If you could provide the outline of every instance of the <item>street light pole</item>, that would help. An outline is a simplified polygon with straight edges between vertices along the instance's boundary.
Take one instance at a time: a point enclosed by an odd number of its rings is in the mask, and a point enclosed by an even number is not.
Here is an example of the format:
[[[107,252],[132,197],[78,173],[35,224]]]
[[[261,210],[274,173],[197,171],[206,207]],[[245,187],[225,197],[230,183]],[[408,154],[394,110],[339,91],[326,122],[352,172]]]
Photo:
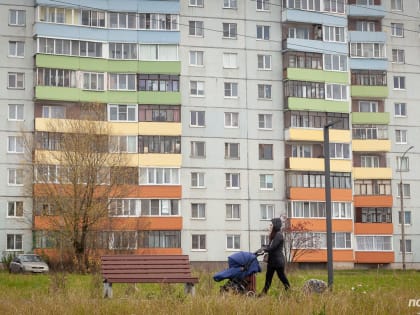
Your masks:
[[[325,125],[323,130],[324,136],[324,159],[325,181],[325,187],[326,209],[326,219],[327,241],[327,258],[328,280],[328,287],[332,290],[333,280],[333,260],[332,237],[332,224],[331,201],[331,195],[330,174],[330,170],[329,133],[329,128],[337,122],[330,122]]]
[[[403,270],[406,270],[406,252],[405,233],[405,221],[404,204],[403,200],[404,196],[403,188],[402,171],[402,166],[403,160],[408,151],[414,148],[414,146],[410,146],[401,156],[400,158],[399,165],[400,185],[400,212],[401,234],[401,244],[402,262],[402,266]]]

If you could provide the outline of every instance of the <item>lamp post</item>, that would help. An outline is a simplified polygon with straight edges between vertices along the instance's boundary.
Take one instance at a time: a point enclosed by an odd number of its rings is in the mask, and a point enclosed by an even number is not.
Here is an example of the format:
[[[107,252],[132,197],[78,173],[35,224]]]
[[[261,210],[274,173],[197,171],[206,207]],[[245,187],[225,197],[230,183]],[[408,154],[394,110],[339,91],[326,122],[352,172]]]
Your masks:
[[[402,262],[402,266],[403,270],[406,270],[406,253],[405,232],[405,221],[404,204],[403,200],[404,196],[403,188],[402,171],[402,166],[403,160],[408,151],[414,148],[414,146],[410,146],[409,148],[405,150],[403,154],[401,155],[399,165],[400,185],[400,211],[401,233],[401,244]]]
[[[325,181],[325,188],[326,210],[326,219],[327,241],[327,258],[328,280],[328,287],[332,290],[333,280],[333,261],[332,238],[332,225],[331,202],[331,196],[330,173],[330,167],[329,136],[329,128],[339,121],[335,121],[326,124],[323,129],[324,137],[324,159]]]

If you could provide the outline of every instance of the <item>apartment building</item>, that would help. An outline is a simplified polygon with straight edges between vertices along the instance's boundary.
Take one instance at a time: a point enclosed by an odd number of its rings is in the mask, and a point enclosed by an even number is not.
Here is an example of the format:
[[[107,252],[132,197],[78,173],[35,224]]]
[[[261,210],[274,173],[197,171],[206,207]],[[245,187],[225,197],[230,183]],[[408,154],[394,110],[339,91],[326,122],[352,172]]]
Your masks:
[[[25,252],[32,250],[32,197],[29,180],[24,170],[28,161],[25,156],[25,137],[31,134],[33,127],[33,58],[32,54],[33,48],[32,30],[34,6],[32,1],[20,0],[16,1],[1,1],[0,6],[0,15],[1,19],[0,36],[0,105],[2,109],[0,115],[1,126],[0,131],[0,166],[0,176],[2,180],[0,187],[0,255],[6,257],[8,253]]]

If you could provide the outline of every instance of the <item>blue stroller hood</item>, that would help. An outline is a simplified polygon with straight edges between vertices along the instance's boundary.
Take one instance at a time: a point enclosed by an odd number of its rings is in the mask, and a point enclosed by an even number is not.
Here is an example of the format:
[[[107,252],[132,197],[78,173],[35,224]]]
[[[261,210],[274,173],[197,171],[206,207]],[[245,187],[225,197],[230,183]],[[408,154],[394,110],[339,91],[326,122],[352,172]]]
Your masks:
[[[228,257],[228,264],[229,268],[215,274],[212,278],[216,281],[220,281],[226,279],[242,279],[255,273],[261,272],[261,268],[255,254],[248,252],[240,252],[233,254]]]

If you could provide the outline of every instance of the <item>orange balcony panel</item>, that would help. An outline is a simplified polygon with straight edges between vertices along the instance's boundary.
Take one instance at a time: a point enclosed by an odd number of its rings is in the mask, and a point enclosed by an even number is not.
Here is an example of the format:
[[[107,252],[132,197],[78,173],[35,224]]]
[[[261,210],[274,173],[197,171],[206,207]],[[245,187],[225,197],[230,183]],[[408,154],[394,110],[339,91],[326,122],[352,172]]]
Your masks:
[[[155,185],[157,186],[138,186],[134,189],[132,193],[129,193],[128,197],[154,198],[164,198],[169,199],[167,198],[180,199],[182,196],[182,186],[179,185],[175,186],[170,185],[166,186],[161,186]]]
[[[316,250],[306,250],[308,251],[301,253],[303,254],[298,254],[295,260],[297,262],[327,262],[327,250],[325,249],[318,249]],[[353,262],[354,258],[353,254],[353,250],[349,249],[347,250],[333,250],[333,261],[338,262]]]
[[[392,195],[370,196],[363,196],[357,195],[359,196],[354,196],[354,207],[392,207],[393,205],[393,199]]]
[[[291,221],[292,226],[298,226],[296,225],[302,226],[309,231],[326,232],[326,219],[310,219],[296,218],[292,218]],[[352,219],[332,219],[332,228],[333,232],[353,232],[353,223]]]
[[[354,232],[355,234],[364,235],[392,235],[393,233],[393,224],[391,223],[355,223]]]
[[[290,199],[295,200],[314,200],[325,201],[325,188],[312,188],[290,187]],[[351,189],[331,189],[331,201],[352,201],[353,198]]]
[[[179,217],[130,217],[126,218],[118,217],[111,218],[105,222],[97,226],[96,229],[121,230],[128,230],[132,231],[137,230],[182,230],[182,217],[178,216]]]
[[[355,263],[393,263],[395,260],[394,252],[380,252],[362,251],[358,251],[360,252],[355,251]]]
[[[35,216],[34,219],[34,229],[37,230],[54,230],[58,225],[58,223],[59,217],[55,216]]]

